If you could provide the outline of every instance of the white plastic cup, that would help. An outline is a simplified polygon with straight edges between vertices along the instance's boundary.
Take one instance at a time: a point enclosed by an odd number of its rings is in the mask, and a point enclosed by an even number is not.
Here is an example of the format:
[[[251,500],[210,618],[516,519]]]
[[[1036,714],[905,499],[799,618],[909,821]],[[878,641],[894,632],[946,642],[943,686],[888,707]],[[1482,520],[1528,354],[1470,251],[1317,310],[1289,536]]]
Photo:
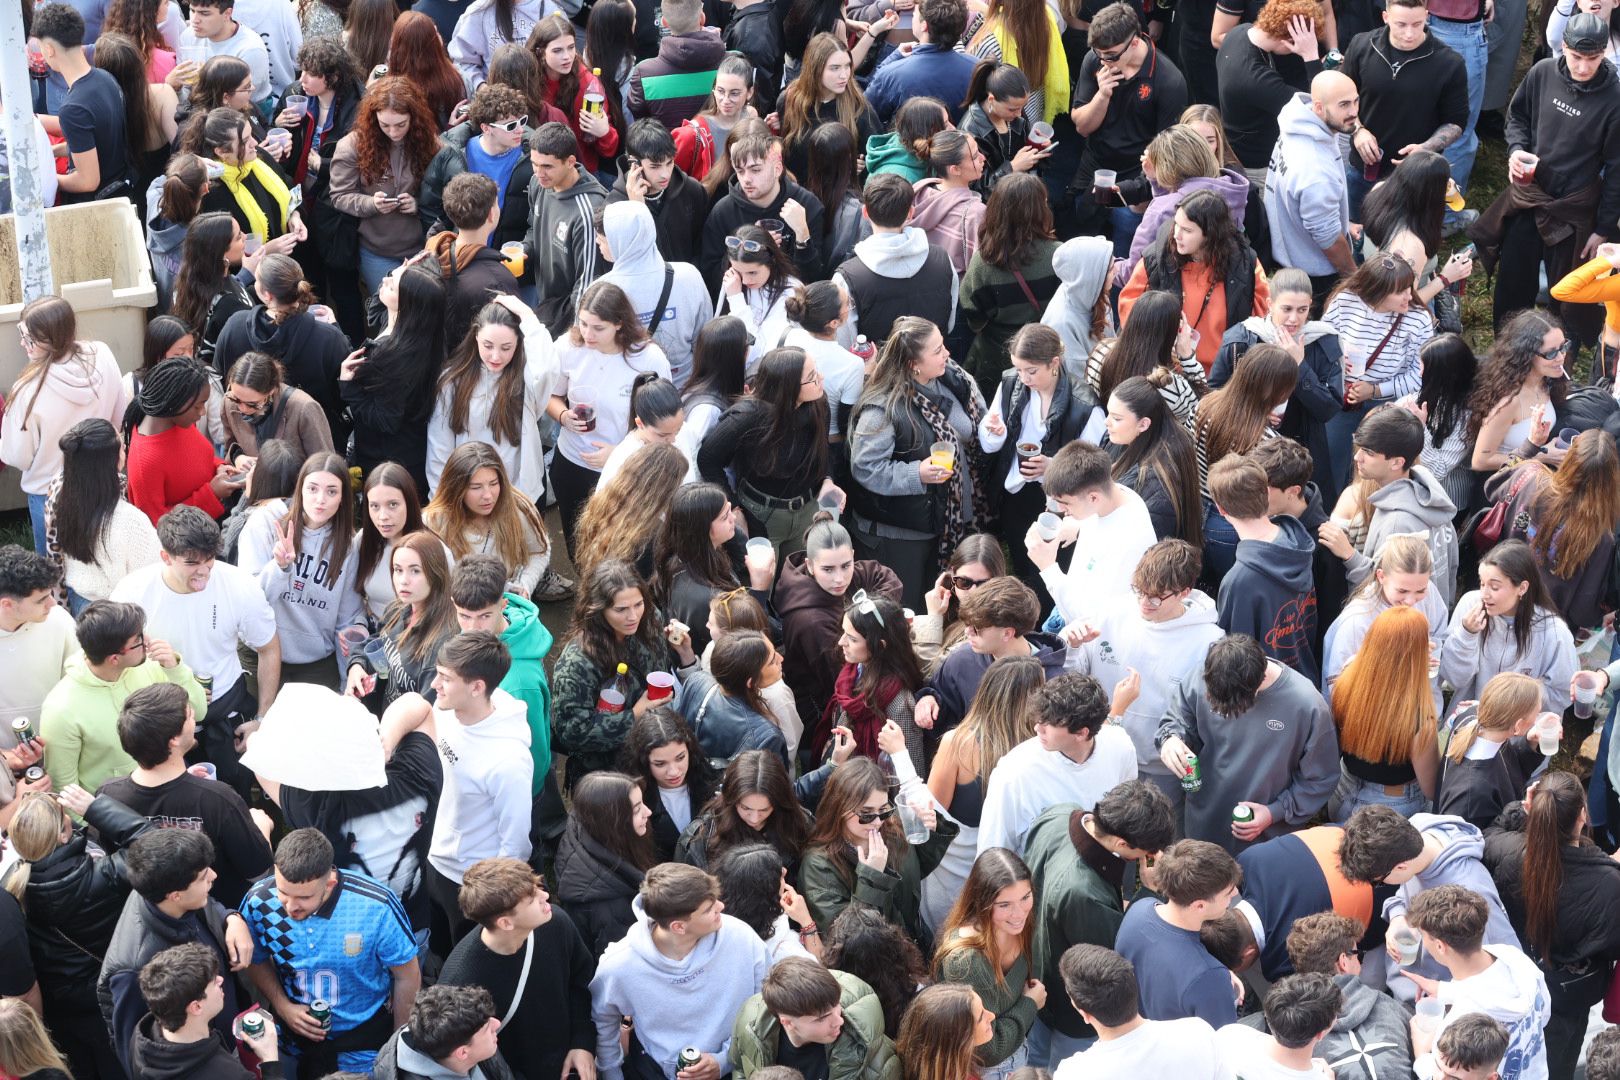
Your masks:
[[[1534,182],[1534,175],[1539,163],[1539,159],[1537,155],[1526,152],[1520,152],[1519,159],[1523,167],[1523,179],[1515,182],[1526,186]]]
[[[1444,1009],[1443,1003],[1436,997],[1426,997],[1417,1001],[1415,1005],[1415,1026],[1420,1030],[1432,1033],[1438,1029],[1442,1021]]]
[[[1582,671],[1574,677],[1574,716],[1583,719],[1593,717],[1599,682],[1596,673]]]
[[[841,494],[836,491],[829,491],[818,496],[817,500],[819,508],[833,514],[835,518],[841,513]]]
[[[769,567],[774,559],[774,546],[768,538],[762,537],[756,537],[748,540],[745,546],[745,562],[750,568],[759,569],[764,569]]]
[[[1396,932],[1393,937],[1399,953],[1398,960],[1400,966],[1409,968],[1417,964],[1421,950],[1421,937],[1418,932],[1409,928],[1404,928]]]
[[[1061,520],[1056,514],[1049,512],[1044,512],[1038,516],[1036,523],[1037,531],[1042,540],[1050,542],[1057,538]]]
[[[293,112],[296,120],[302,120],[307,113],[308,97],[301,95],[290,95],[285,100],[285,106],[287,110]]]
[[[1031,126],[1027,140],[1030,145],[1038,149],[1045,149],[1052,141],[1055,135],[1055,130],[1052,124],[1040,120]]]
[[[1544,712],[1534,728],[1540,752],[1543,756],[1551,757],[1557,754],[1560,748],[1562,731],[1559,717],[1555,714]]]
[[[931,834],[921,813],[911,799],[901,799],[896,801],[896,807],[907,842],[913,845],[919,845],[927,842]]]

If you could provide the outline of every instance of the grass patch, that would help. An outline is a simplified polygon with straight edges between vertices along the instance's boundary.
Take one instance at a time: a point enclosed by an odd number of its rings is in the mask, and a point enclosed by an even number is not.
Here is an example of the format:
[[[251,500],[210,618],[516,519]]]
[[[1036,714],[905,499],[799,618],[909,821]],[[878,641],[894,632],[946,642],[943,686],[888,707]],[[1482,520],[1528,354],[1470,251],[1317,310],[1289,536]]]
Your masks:
[[[0,513],[0,545],[15,544],[31,550],[33,545],[32,525],[26,508]]]

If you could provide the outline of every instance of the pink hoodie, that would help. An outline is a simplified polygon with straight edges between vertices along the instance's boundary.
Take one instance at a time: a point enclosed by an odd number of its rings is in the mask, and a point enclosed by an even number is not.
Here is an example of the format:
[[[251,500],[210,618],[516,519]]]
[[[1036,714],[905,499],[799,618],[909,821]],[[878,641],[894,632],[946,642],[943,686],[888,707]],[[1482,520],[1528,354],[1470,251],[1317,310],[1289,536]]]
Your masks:
[[[958,276],[963,274],[977,246],[979,230],[985,213],[985,205],[979,194],[971,189],[948,189],[941,178],[931,177],[916,182],[912,224],[925,232],[929,242],[945,249]]]
[[[63,462],[58,442],[68,429],[83,420],[103,418],[120,428],[128,400],[117,361],[106,344],[99,341],[77,341],[74,354],[49,366],[42,381],[11,389],[0,425],[0,460],[20,470],[23,492],[43,495],[51,481],[61,473]]]

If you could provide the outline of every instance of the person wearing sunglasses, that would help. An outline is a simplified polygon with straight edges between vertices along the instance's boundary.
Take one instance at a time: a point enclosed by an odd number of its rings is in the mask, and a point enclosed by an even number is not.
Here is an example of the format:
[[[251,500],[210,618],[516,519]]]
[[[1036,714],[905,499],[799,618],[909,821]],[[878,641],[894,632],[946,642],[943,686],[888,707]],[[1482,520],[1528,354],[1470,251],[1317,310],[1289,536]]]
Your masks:
[[[279,361],[261,352],[246,352],[233,363],[226,377],[222,420],[228,440],[226,458],[239,468],[250,469],[263,443],[276,438],[289,444],[300,462],[314,453],[334,450],[331,432],[324,410],[306,391],[286,385],[284,369]]]
[[[1557,317],[1543,310],[1525,310],[1508,319],[1497,331],[1491,351],[1478,373],[1469,402],[1468,435],[1473,444],[1471,464],[1475,472],[1487,473],[1542,455],[1553,467],[1562,462],[1566,450],[1555,445],[1552,435],[1559,427],[1571,383],[1565,363],[1570,356],[1570,341],[1565,326]]]
[[[823,793],[800,869],[801,890],[818,927],[828,926],[856,900],[874,908],[926,948],[932,936],[919,917],[921,882],[938,865],[959,827],[949,819],[937,816],[931,800],[916,809],[932,833],[925,843],[914,846],[908,842],[890,793],[888,776],[874,759],[858,755],[835,770]]]
[[[498,219],[485,244],[497,250],[505,243],[523,241],[530,218],[529,188],[534,169],[524,146],[529,121],[526,98],[517,88],[486,82],[472,95],[467,121],[444,132],[439,148],[423,176],[420,188],[419,216],[430,232],[455,228],[444,207],[444,190],[450,180],[466,171],[487,176],[496,183]],[[518,280],[528,283],[533,282],[533,268],[526,265]]]
[[[725,265],[716,307],[742,320],[750,337],[749,365],[756,366],[764,352],[775,346],[789,326],[786,311],[787,300],[802,284],[792,261],[770,232],[757,225],[747,224],[738,227],[724,239]]]
[[[1329,1061],[1357,1062],[1343,1080],[1373,1080],[1385,1077],[1405,1077],[1411,1074],[1409,1015],[1397,1001],[1361,980],[1364,951],[1359,944],[1366,926],[1360,921],[1317,906],[1313,913],[1272,925],[1283,938],[1287,958],[1295,972],[1323,974],[1333,979],[1344,997],[1339,1019],[1318,1046],[1319,1055]],[[1246,871],[1245,887],[1250,884],[1249,862],[1240,860]],[[1286,888],[1287,878],[1276,882]]]
[[[912,637],[914,646],[927,674],[931,674],[945,655],[964,638],[965,628],[960,621],[960,604],[976,588],[1007,573],[1006,557],[999,538],[985,533],[974,533],[964,538],[954,549],[944,569],[924,598],[926,611],[915,613],[912,622]]]

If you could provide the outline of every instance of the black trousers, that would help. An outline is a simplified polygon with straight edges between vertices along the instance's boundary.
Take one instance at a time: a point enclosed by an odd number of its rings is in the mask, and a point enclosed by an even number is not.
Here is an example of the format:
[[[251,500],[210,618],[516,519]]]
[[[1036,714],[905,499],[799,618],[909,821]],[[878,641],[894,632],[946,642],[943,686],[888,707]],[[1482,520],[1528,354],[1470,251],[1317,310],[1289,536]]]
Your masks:
[[[577,464],[565,458],[560,451],[553,454],[550,475],[553,493],[556,497],[566,544],[571,556],[574,552],[574,539],[578,521],[585,504],[594,492],[601,473]]]
[[[425,879],[430,907],[429,945],[431,951],[440,957],[448,957],[451,950],[476,925],[462,914],[458,900],[460,885],[442,874],[430,864],[424,867]]]
[[[933,536],[919,541],[878,536],[866,531],[852,521],[849,529],[857,558],[877,561],[894,571],[902,583],[902,605],[917,611],[924,611],[926,593],[933,585],[939,572],[938,539]]]
[[[1549,284],[1555,284],[1573,269],[1579,247],[1585,243],[1585,237],[1577,234],[1551,247],[1544,244],[1531,212],[1523,212],[1507,218],[1498,256],[1493,303],[1493,324],[1498,330],[1505,320],[1517,311],[1535,306],[1540,286],[1540,270],[1544,261]],[[1604,314],[1603,306],[1594,304],[1566,304],[1554,299],[1549,309],[1565,321],[1571,339],[1586,347],[1597,341]]]

